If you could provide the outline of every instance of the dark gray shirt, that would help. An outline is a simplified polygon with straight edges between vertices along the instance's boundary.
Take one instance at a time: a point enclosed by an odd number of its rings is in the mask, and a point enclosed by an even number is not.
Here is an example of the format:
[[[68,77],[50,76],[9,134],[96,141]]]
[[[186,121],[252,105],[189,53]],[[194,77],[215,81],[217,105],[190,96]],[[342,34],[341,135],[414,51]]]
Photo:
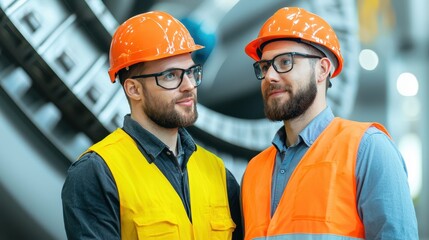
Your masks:
[[[92,152],[84,155],[69,168],[67,177],[62,190],[63,213],[66,231],[68,239],[120,239],[120,218],[118,193],[114,178],[103,159],[97,153]],[[149,132],[143,128],[128,115],[125,115],[123,130],[133,138],[138,147],[149,163],[155,164],[169,181],[179,195],[191,221],[188,175],[186,167],[187,162],[197,146],[188,132],[183,128],[179,128],[178,145],[178,160],[165,144]],[[232,219],[236,223],[237,227],[233,235],[233,239],[243,239],[240,204],[239,199],[240,189],[236,180],[230,171],[226,169],[228,197]]]

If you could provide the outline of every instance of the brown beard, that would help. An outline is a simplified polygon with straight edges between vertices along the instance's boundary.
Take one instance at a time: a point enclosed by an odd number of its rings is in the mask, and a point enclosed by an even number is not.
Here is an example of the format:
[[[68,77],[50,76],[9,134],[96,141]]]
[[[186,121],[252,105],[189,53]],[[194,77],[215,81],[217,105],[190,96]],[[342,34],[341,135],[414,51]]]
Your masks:
[[[147,116],[154,122],[160,126],[166,128],[170,128],[185,127],[190,126],[196,122],[198,115],[196,103],[197,99],[195,95],[191,93],[184,94],[177,98],[169,102],[165,102],[160,98],[156,96],[151,96],[150,93],[144,90],[144,95],[146,104],[142,107]],[[176,101],[189,97],[193,97],[195,101],[193,107],[185,108],[185,114],[180,114],[175,108]]]
[[[273,99],[269,104],[267,97],[270,91],[274,89],[281,89],[281,87],[277,85],[270,85],[270,89],[265,91],[264,98],[264,109],[266,117],[270,120],[275,121],[284,121],[296,118],[306,112],[306,111],[312,104],[317,94],[317,87],[315,82],[314,75],[307,86],[294,94],[287,86],[284,90],[289,92],[290,96],[289,100],[283,104],[281,103],[280,99]]]

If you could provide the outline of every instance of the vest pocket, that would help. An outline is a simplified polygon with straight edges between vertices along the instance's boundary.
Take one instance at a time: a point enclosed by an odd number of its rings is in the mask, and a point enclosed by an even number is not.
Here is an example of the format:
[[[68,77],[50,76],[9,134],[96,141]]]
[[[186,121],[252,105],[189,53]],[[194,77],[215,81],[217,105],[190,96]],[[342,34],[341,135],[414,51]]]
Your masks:
[[[231,218],[227,218],[225,219],[221,219],[211,220],[210,224],[211,226],[211,239],[215,240],[219,239],[231,239],[232,237],[232,233],[236,227],[236,226],[232,219]]]
[[[173,217],[159,216],[160,217],[152,216],[144,217],[135,218],[134,221],[138,237],[138,239],[143,239],[152,240],[156,239],[159,240],[163,239],[167,240],[174,239],[180,239],[179,233],[178,224],[177,220]]]

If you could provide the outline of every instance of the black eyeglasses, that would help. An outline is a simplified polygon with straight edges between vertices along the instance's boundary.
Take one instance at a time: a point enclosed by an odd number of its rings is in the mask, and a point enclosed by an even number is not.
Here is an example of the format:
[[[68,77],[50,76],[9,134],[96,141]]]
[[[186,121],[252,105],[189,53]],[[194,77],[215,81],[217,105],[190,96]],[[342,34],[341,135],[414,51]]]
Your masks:
[[[178,88],[181,84],[185,73],[195,88],[201,84],[202,78],[202,65],[197,64],[187,69],[173,68],[157,73],[141,75],[129,77],[133,79],[142,78],[155,77],[156,84],[161,87],[168,90],[172,90]]]
[[[286,52],[288,53],[283,53],[276,56],[271,60],[262,60],[258,61],[253,64],[255,74],[258,80],[263,80],[265,77],[266,72],[267,72],[271,65],[272,65],[276,72],[279,73],[285,73],[291,71],[293,68],[294,60],[294,56],[298,56],[306,58],[316,58],[320,59],[324,57],[314,55],[306,54],[295,52]]]

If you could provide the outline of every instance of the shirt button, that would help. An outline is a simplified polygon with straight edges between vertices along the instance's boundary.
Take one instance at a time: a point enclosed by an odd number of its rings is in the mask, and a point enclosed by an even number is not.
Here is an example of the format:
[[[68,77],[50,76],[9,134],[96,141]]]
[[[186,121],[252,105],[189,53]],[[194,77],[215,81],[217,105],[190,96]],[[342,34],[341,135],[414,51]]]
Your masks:
[[[285,172],[284,168],[283,170],[282,168],[280,171],[281,174],[284,174]]]
[[[169,151],[167,151],[167,155],[171,155],[171,152]]]

